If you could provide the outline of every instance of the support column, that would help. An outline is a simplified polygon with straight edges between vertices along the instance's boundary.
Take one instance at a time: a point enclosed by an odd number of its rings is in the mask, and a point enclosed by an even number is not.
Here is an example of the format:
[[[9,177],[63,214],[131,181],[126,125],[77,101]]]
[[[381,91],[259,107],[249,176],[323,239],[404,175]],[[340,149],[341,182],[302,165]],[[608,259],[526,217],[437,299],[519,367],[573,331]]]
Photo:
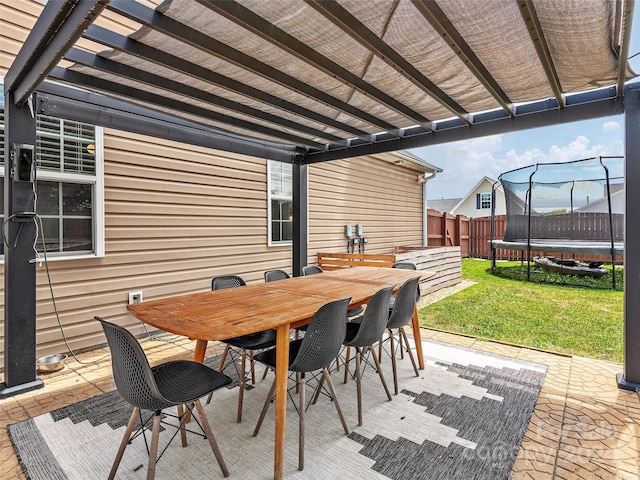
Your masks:
[[[293,265],[292,270],[293,276],[300,276],[302,273],[302,268],[307,265],[308,249],[308,240],[307,236],[308,228],[308,165],[296,162],[293,166],[293,236],[292,261]]]
[[[35,210],[33,194],[33,184],[28,181],[16,182],[13,175],[15,160],[12,155],[13,145],[18,144],[36,145],[36,122],[28,105],[17,107],[14,103],[13,92],[6,92],[5,97],[5,136],[4,219],[8,219],[5,230],[7,240],[4,249],[4,382],[0,384],[0,398],[5,398],[43,387],[44,383],[36,375],[36,276],[35,263],[29,263],[35,256],[33,248],[36,237],[35,217],[20,213]],[[24,172],[20,176],[24,181]],[[24,169],[24,163],[20,165]]]
[[[625,220],[624,243],[624,358],[623,373],[617,375],[618,385],[621,389],[634,390],[640,387],[640,221],[634,217],[640,216],[637,207],[640,203],[640,91],[627,89],[625,96]]]

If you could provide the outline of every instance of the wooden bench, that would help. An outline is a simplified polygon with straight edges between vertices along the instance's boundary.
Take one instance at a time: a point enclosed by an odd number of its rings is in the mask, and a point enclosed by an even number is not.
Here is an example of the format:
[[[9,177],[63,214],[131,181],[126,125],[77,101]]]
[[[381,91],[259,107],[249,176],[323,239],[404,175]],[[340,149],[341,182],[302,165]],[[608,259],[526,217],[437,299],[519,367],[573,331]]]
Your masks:
[[[395,262],[395,255],[391,254],[387,255],[377,254],[335,253],[317,253],[317,264],[325,271],[335,270],[357,266],[380,267],[390,268]]]

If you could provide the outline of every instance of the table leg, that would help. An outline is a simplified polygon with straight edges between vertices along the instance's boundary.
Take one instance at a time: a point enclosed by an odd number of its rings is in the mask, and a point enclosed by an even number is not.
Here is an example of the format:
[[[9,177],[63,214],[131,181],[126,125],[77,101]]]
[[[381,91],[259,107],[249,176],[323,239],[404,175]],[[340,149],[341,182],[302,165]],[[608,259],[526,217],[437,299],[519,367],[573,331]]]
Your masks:
[[[290,324],[284,324],[277,327],[276,352],[276,397],[275,401],[276,405],[275,433],[274,472],[274,479],[279,480],[283,478],[284,450],[286,419],[287,393],[288,368],[290,333]]]
[[[419,320],[418,315],[417,304],[414,308],[414,312],[412,318],[412,322],[414,342],[416,346],[416,354],[418,361],[419,369],[423,370],[425,368],[424,361],[422,346],[421,338]]]
[[[203,340],[197,339],[194,354],[194,361],[201,363],[203,363],[205,356],[206,351],[208,342],[207,340]]]

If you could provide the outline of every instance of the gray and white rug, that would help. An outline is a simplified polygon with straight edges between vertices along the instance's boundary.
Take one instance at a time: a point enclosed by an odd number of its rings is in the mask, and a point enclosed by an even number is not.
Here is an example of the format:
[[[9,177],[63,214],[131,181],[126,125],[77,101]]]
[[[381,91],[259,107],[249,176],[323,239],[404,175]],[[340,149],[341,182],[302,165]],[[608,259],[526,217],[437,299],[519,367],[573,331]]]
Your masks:
[[[342,371],[333,374],[339,400],[352,433],[345,435],[331,401],[324,396],[306,412],[305,470],[297,471],[297,414],[291,400],[287,411],[285,478],[308,479],[504,479],[508,477],[537,400],[546,370],[544,366],[425,339],[422,343],[427,367],[415,378],[408,358],[398,362],[401,393],[388,402],[375,371],[366,369],[363,385],[364,425],[358,428],[355,382],[342,383]],[[8,426],[9,434],[27,477],[34,480],[71,479],[106,479],[132,409],[114,391]],[[230,472],[231,478],[251,480],[273,478],[274,409],[270,409],[259,436],[252,438],[252,431],[273,378],[271,373],[265,381],[259,381],[245,393],[243,423],[236,424],[237,387],[218,390],[205,410]],[[156,479],[186,479],[223,478],[207,442],[200,437],[190,436],[187,448],[181,448],[178,440],[171,444],[157,466]],[[116,479],[145,479],[147,459],[144,440],[139,437],[127,448]],[[383,371],[392,389],[392,377],[389,358],[383,360]],[[170,435],[168,430],[161,433],[161,448]]]

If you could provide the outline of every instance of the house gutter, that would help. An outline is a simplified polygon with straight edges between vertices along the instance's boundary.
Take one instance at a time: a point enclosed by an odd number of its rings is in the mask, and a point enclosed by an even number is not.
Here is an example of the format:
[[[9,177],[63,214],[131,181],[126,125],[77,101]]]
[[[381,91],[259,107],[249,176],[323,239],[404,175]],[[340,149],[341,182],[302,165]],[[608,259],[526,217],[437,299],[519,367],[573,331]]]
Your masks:
[[[428,218],[427,191],[427,182],[435,178],[438,172],[434,171],[429,175],[425,172],[421,178],[419,175],[419,182],[421,182],[423,186],[423,243],[424,248],[428,246]]]

